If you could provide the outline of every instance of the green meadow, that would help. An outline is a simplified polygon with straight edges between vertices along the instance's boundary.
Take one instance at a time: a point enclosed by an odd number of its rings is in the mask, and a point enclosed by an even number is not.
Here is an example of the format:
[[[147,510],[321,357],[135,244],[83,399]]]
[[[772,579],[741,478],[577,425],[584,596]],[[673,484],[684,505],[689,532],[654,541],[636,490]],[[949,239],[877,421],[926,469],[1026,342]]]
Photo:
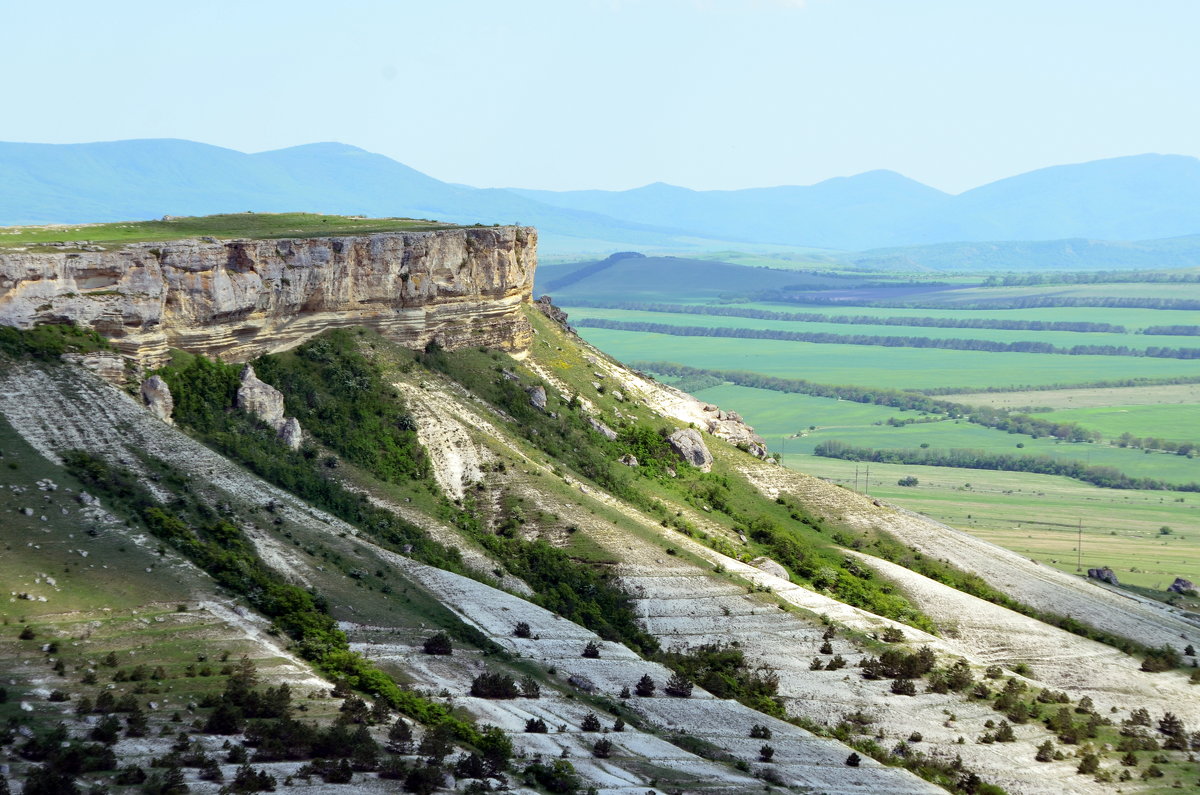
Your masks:
[[[854,324],[761,319],[755,318],[583,307],[571,308],[571,319],[598,318],[627,322],[715,328],[765,329],[796,332],[887,337],[925,337],[935,339],[959,339],[986,340],[1004,343],[1037,342],[1064,348],[1080,345],[1121,346],[1141,350],[1151,347],[1200,347],[1200,337],[1150,335],[1123,333],[926,327],[890,325]],[[776,306],[774,311],[790,311]]]
[[[1095,429],[1111,439],[1127,432],[1136,437],[1155,437],[1175,441],[1192,441],[1200,443],[1200,404],[1179,404],[1175,405],[1131,405],[1065,409],[1038,415],[1050,420],[1075,422],[1088,428]]]
[[[696,397],[723,407],[734,407],[767,440],[770,450],[809,454],[819,442],[835,439],[854,445],[875,448],[918,448],[924,445],[937,449],[975,449],[1015,455],[1044,455],[1080,461],[1093,466],[1112,466],[1131,476],[1156,478],[1175,483],[1200,482],[1200,460],[1163,452],[1118,447],[1108,443],[1068,443],[1045,437],[1036,439],[973,424],[963,420],[939,420],[896,427],[885,424],[889,418],[900,420],[922,417],[916,412],[833,399],[777,392],[727,384],[698,391]]]
[[[946,388],[973,389],[999,387],[1019,387],[1124,378],[1148,377],[1152,378],[1200,375],[1200,361],[1134,357],[1084,356],[887,347],[840,344],[820,344],[774,340],[691,337],[581,327],[580,336],[621,361],[648,360],[672,361],[699,368],[748,370],[785,378],[802,378],[821,383],[862,385],[905,389]]]
[[[284,238],[367,234],[402,231],[422,231],[453,226],[437,222],[400,218],[384,219],[302,213],[239,213],[194,217],[171,217],[155,221],[136,221],[96,224],[33,226],[0,228],[0,249],[17,247],[44,250],[53,242],[85,241],[104,248],[114,248],[128,243],[163,241],[204,236],[226,239],[249,238],[279,239]]]
[[[866,464],[792,453],[790,446],[786,466],[853,488],[857,478],[858,490],[929,516],[1062,571],[1077,573],[1077,536],[1082,525],[1082,569],[1110,565],[1123,583],[1162,590],[1178,576],[1200,581],[1200,494],[1105,489],[1058,476],[939,467],[870,464],[868,481]],[[897,480],[909,476],[918,477],[917,487],[899,487]]]

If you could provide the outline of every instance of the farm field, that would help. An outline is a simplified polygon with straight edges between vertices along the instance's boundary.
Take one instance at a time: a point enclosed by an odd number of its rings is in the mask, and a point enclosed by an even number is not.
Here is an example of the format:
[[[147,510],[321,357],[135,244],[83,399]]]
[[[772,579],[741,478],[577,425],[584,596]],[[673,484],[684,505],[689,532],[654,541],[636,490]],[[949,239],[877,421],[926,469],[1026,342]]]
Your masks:
[[[1194,376],[1200,374],[1200,361],[1088,355],[1039,354],[806,343],[777,340],[689,337],[584,327],[578,330],[583,338],[621,361],[650,360],[672,361],[703,368],[751,370],[772,376],[806,379],[821,383],[848,384],[906,389],[953,388],[967,391],[984,387],[1022,387],[1123,378]]]
[[[1080,522],[1083,529],[1082,569],[1110,565],[1123,583],[1163,590],[1178,576],[1200,581],[1200,494],[1101,489],[1063,477],[1035,474],[871,463],[868,483],[865,464],[789,452],[784,462],[790,467],[853,489],[857,467],[860,490],[928,516],[1068,573],[1076,573],[1076,540]],[[897,480],[912,475],[920,481],[916,487],[900,487]],[[1172,530],[1170,535],[1159,534],[1164,525]]]
[[[989,406],[996,408],[1015,409],[1030,406],[1058,409],[1194,404],[1200,402],[1200,384],[1170,384],[1150,386],[1021,391],[1017,392],[996,392],[950,394],[946,399],[970,405]]]
[[[1176,441],[1200,441],[1200,404],[1112,406],[1066,409],[1040,415],[1049,420],[1074,422],[1102,433],[1108,438],[1115,438],[1126,432],[1138,437],[1156,437]]]
[[[766,440],[771,450],[778,451],[785,445],[788,452],[809,453],[821,442],[836,439],[857,446],[877,448],[917,448],[924,444],[936,449],[968,448],[1015,455],[1047,455],[1097,465],[1112,466],[1131,476],[1157,478],[1173,483],[1200,482],[1200,461],[1171,453],[1151,452],[1114,446],[1108,443],[1073,443],[1009,433],[959,420],[920,422],[898,427],[883,424],[890,418],[909,419],[920,416],[915,412],[826,398],[776,392],[769,390],[727,384],[694,392],[697,397],[723,407],[735,407]],[[782,438],[798,433],[803,434],[798,438]],[[1199,412],[1200,407],[1186,407]]]
[[[1095,332],[952,328],[843,324],[833,323],[762,319],[756,318],[584,307],[572,308],[572,319],[595,318],[634,323],[648,323],[695,327],[765,329],[794,332],[887,337],[925,337],[935,339],[961,339],[986,340],[1004,343],[1037,342],[1064,348],[1080,345],[1119,346],[1143,350],[1150,347],[1200,347],[1200,338],[1193,337]]]
[[[586,327],[578,328],[586,340],[622,361],[665,361],[714,370],[739,370],[830,385],[944,391],[943,400],[1006,409],[1042,407],[1038,420],[1074,422],[1104,435],[1099,443],[1073,443],[1006,432],[951,419],[889,426],[888,421],[917,419],[921,415],[884,406],[693,380],[689,386],[704,400],[740,413],[775,453],[786,450],[786,465],[853,487],[856,463],[810,455],[817,444],[830,439],[870,448],[976,449],[1010,455],[1046,455],[1176,484],[1200,482],[1200,459],[1112,444],[1123,433],[1178,442],[1200,441],[1200,383],[1101,388],[1069,386],[1140,379],[1188,379],[1200,377],[1200,361],[1123,356],[1018,353],[673,335]],[[960,304],[1028,298],[1094,298],[1197,299],[1200,284],[1138,283],[976,287],[987,275],[853,273],[822,290],[817,285],[838,270],[814,252],[784,264],[771,255],[724,258],[737,264],[819,270],[820,274],[796,274],[794,282],[813,282],[813,302],[738,301],[737,308],[833,316],[898,317],[1100,323],[1124,326],[1124,333],[957,328],[779,320],[572,305],[572,300],[728,306],[728,297],[758,281],[725,280],[728,294],[718,302],[711,283],[678,282],[675,290],[637,290],[621,296],[617,285],[605,283],[590,295],[585,277],[560,296],[573,322],[587,318],[724,329],[739,328],[878,337],[919,337],[1004,342],[1031,341],[1067,348],[1078,345],[1185,348],[1200,347],[1200,336],[1143,334],[1148,326],[1197,325],[1196,312],[1129,307],[955,308]],[[1200,581],[1200,494],[1107,489],[1059,476],[948,467],[871,464],[871,494],[928,515],[1048,565],[1075,573],[1077,528],[1083,524],[1083,568],[1111,565],[1125,584],[1162,590],[1178,576]],[[891,307],[830,303],[830,299],[910,301],[917,307]],[[918,487],[900,487],[898,479],[917,476]],[[859,489],[865,488],[866,464],[859,464]]]
[[[1051,322],[1081,322],[1106,323],[1125,326],[1128,331],[1138,331],[1146,327],[1162,325],[1196,325],[1196,311],[1118,307],[1043,307],[973,310],[938,308],[883,307],[752,301],[735,305],[740,307],[782,312],[801,312],[840,315],[881,317],[926,317],[963,319],[972,318],[1000,320],[1021,320]],[[690,303],[686,301],[669,299],[673,303]],[[1155,297],[1170,297],[1166,291]],[[1189,337],[1174,337],[1182,341]]]

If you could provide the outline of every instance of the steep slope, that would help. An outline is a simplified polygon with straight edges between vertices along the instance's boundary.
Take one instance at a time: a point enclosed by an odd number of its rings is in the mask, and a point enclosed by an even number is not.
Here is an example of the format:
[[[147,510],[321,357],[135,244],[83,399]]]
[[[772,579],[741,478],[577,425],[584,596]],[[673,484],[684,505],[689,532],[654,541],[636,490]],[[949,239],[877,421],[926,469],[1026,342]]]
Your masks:
[[[1197,640],[1195,628],[1169,612],[1138,605],[1070,577],[1042,575],[994,547],[761,460],[751,431],[735,417],[620,366],[527,305],[533,346],[516,358],[495,350],[409,351],[367,330],[337,331],[254,363],[261,378],[282,390],[289,415],[300,417],[309,435],[305,448],[291,453],[252,418],[233,409],[238,367],[181,358],[162,372],[175,391],[177,427],[168,426],[121,391],[72,366],[9,361],[0,372],[0,412],[20,436],[21,465],[53,467],[79,449],[92,455],[79,477],[95,477],[115,545],[143,538],[131,571],[175,565],[165,594],[140,597],[139,605],[183,600],[216,605],[208,621],[272,607],[228,579],[224,595],[207,577],[216,573],[151,522],[161,509],[198,523],[206,510],[230,522],[275,577],[322,596],[360,662],[391,677],[384,688],[363,667],[337,668],[342,652],[316,650],[277,615],[273,635],[247,636],[244,648],[293,667],[301,704],[324,722],[355,708],[344,688],[332,699],[310,679],[351,669],[365,696],[426,721],[418,736],[456,725],[462,754],[483,747],[462,721],[499,726],[515,746],[508,776],[533,783],[554,760],[568,761],[583,783],[614,794],[676,789],[739,793],[773,782],[824,792],[927,792],[935,788],[901,767],[882,767],[869,754],[909,767],[956,791],[982,791],[979,778],[1015,793],[1112,792],[1115,784],[1075,770],[1094,752],[1111,780],[1122,770],[1111,747],[1143,732],[1134,711],[1172,712],[1194,729],[1200,714],[1185,672],[1143,673],[1134,657],[958,591],[880,558],[897,538],[914,555],[949,559],[1020,600],[1153,645]],[[484,672],[535,683],[537,698],[490,698],[474,691]],[[353,426],[315,413],[345,408],[395,429],[364,448]],[[50,721],[57,711],[42,681],[21,678],[12,694]],[[259,743],[250,735],[206,733],[214,707],[197,705],[193,739],[219,754],[222,737]],[[668,445],[666,434],[699,439],[712,457],[689,466]],[[0,644],[6,665],[47,658],[12,632]],[[148,495],[138,511],[113,484],[120,469],[134,470]],[[252,764],[300,788],[300,762],[264,756]],[[122,758],[141,761],[166,752],[170,738],[117,745]],[[437,629],[453,637],[453,655],[425,654],[422,646]],[[360,764],[352,784],[382,791],[388,783]],[[1170,775],[1195,777],[1182,752],[1167,750]],[[676,673],[688,675],[691,696],[663,694]],[[39,617],[65,645],[68,617]],[[350,721],[382,743],[388,724]],[[653,697],[628,694],[645,675],[658,686]],[[1062,757],[1033,762],[1047,740]],[[180,688],[192,680],[171,670],[164,684]],[[41,522],[26,516],[5,542]],[[171,620],[162,608],[145,616],[152,626]],[[410,764],[414,755],[379,752],[380,758]],[[9,759],[22,775],[32,762],[19,754]],[[107,647],[138,651],[138,636]],[[154,734],[171,719],[157,713],[150,718]],[[601,738],[613,743],[605,757],[594,752]],[[395,459],[378,452],[409,444]],[[549,733],[523,731],[541,719]],[[852,768],[849,743],[864,759]],[[62,684],[80,689],[75,671]],[[222,762],[229,779],[239,763]]]

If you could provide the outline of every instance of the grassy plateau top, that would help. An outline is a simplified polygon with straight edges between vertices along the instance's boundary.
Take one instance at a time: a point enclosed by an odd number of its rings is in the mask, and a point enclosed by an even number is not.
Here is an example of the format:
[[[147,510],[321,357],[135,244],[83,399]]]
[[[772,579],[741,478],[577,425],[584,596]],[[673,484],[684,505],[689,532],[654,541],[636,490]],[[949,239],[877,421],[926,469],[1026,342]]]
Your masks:
[[[117,222],[100,224],[75,224],[34,226],[0,227],[0,250],[52,251],[62,247],[76,248],[92,246],[102,249],[113,249],[132,243],[166,241],[207,236],[222,239],[276,239],[423,231],[456,228],[460,225],[408,218],[373,218],[303,213],[246,213],[185,217],[165,216],[162,220]]]

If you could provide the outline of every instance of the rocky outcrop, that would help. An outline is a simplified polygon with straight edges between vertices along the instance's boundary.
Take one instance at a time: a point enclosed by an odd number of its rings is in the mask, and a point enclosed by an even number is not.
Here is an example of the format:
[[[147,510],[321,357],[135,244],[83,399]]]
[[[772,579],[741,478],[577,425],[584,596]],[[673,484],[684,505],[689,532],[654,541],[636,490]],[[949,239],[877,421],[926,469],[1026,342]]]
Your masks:
[[[240,383],[236,397],[236,405],[240,409],[254,415],[278,431],[285,421],[284,399],[281,392],[258,378],[252,366],[247,364],[242,370]]]
[[[541,295],[534,303],[535,307],[551,320],[558,324],[569,332],[575,333],[568,323],[568,314],[552,303],[551,295]]]
[[[153,414],[168,424],[173,424],[173,398],[168,385],[160,376],[154,375],[142,383],[140,393],[142,400]]]
[[[236,398],[237,407],[257,417],[276,431],[281,441],[294,450],[299,448],[303,440],[303,431],[297,419],[285,417],[284,397],[279,390],[259,379],[251,365],[246,365],[242,370],[240,383]]]
[[[299,421],[294,418],[287,418],[278,431],[279,439],[292,450],[298,450],[303,442],[303,432]]]
[[[676,430],[667,437],[667,442],[680,458],[704,472],[710,472],[713,459],[699,432],[691,428]]]
[[[1195,593],[1198,587],[1191,581],[1178,576],[1175,580],[1167,589],[1169,591],[1182,594]]]
[[[530,405],[539,410],[545,411],[547,404],[547,394],[543,385],[537,385],[526,390],[529,397]]]
[[[111,251],[0,252],[0,324],[26,328],[42,323],[73,322],[103,334],[125,355],[150,370],[165,363],[168,347],[240,362],[295,346],[327,328],[366,325],[407,346],[417,348],[433,342],[447,349],[484,345],[511,351],[527,350],[533,333],[519,306],[530,298],[536,259],[536,231],[525,227],[487,227],[326,238],[217,241],[213,238],[134,244]]]
[[[604,423],[592,417],[588,417],[587,421],[590,427],[610,441],[615,441],[618,437],[618,433]]]
[[[619,458],[617,462],[629,467],[639,467],[639,460],[632,454],[626,453]]]
[[[770,558],[765,556],[760,556],[750,561],[750,565],[770,575],[790,581],[790,577],[786,568],[777,562]]]
[[[722,439],[759,458],[767,458],[768,452],[765,441],[762,437],[754,433],[754,429],[745,423],[741,416],[735,412],[726,412],[711,404],[705,404],[704,409],[706,421],[705,428],[710,434]]]
[[[1087,574],[1088,578],[1095,579],[1115,586],[1120,584],[1115,572],[1108,566],[1099,568],[1089,568]]]

